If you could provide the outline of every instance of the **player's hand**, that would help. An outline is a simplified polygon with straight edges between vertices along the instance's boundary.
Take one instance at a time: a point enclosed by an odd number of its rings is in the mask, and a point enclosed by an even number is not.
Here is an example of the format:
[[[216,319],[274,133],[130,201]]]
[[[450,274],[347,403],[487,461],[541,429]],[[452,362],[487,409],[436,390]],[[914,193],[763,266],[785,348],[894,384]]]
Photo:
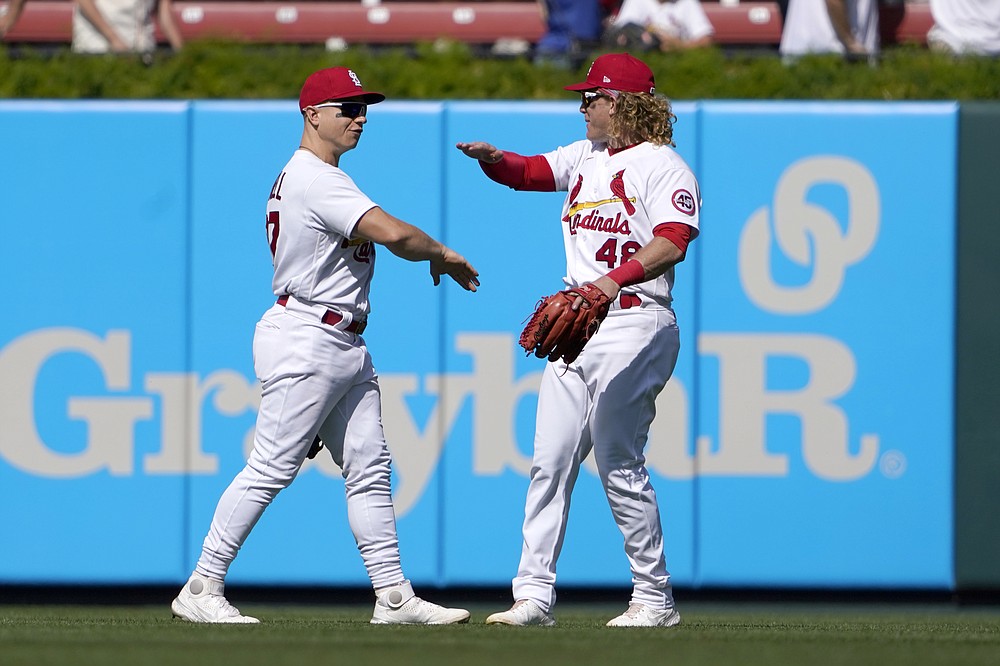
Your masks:
[[[852,37],[844,43],[846,52],[851,55],[858,56],[863,56],[868,55],[866,47],[855,38]]]
[[[480,283],[478,279],[479,272],[463,257],[449,248],[445,248],[442,256],[430,262],[430,272],[435,286],[439,286],[441,275],[448,275],[465,290],[475,292]]]
[[[455,146],[467,156],[491,164],[499,162],[503,157],[503,151],[488,143],[484,142],[459,142]]]
[[[592,282],[592,284],[600,289],[608,298],[612,303],[617,297],[621,288],[614,280],[604,275]],[[580,308],[584,301],[583,297],[578,296],[570,308],[575,312]]]

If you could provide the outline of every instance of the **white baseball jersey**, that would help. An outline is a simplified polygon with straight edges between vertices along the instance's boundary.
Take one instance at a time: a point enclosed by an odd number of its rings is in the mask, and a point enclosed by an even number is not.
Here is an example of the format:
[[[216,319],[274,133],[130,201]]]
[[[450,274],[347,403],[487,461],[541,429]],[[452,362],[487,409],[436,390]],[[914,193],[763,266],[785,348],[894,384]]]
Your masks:
[[[646,142],[610,155],[606,144],[583,140],[544,154],[553,173],[557,190],[569,190],[562,209],[563,233],[567,262],[566,284],[571,287],[594,281],[628,260],[637,250],[651,242],[655,227],[663,223],[680,222],[698,230],[701,201],[698,183],[686,162],[670,146],[659,146]],[[670,307],[674,272],[672,266],[660,277],[623,289],[622,294],[638,294],[644,307]]]
[[[154,51],[156,47],[156,42],[152,15],[157,5],[157,0],[94,0],[97,8],[108,24],[133,52],[146,53]],[[111,45],[99,30],[84,16],[79,7],[75,6],[73,14],[72,31],[72,50],[81,53],[108,53]]]
[[[690,41],[714,34],[714,29],[699,1],[700,0],[624,0],[614,22],[615,26],[622,26],[630,23],[645,26],[653,25],[674,37]]]
[[[845,48],[836,35],[826,5],[826,0],[790,0],[784,24],[779,50],[782,55],[796,56],[811,53],[845,53]],[[879,51],[880,43],[877,0],[845,0],[847,15],[852,34],[868,53],[873,54]]]
[[[325,306],[343,313],[351,313],[354,320],[363,319],[370,311],[369,290],[374,271],[375,249],[371,241],[350,241],[361,217],[377,205],[361,192],[346,172],[323,161],[308,150],[298,149],[275,181],[266,209],[268,239],[273,256],[274,272],[272,287],[275,295],[290,294],[301,301]]]

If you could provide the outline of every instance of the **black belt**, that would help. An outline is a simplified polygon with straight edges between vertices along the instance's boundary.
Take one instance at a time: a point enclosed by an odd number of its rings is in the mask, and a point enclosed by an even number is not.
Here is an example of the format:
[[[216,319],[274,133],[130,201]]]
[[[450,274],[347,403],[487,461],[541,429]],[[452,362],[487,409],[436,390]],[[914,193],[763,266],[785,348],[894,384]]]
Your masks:
[[[340,313],[327,309],[321,318],[322,322],[331,326],[335,326],[345,318]],[[354,320],[343,329],[348,332],[362,334],[366,327],[367,320]],[[288,301],[289,296],[286,294],[278,297],[277,304],[285,307]]]

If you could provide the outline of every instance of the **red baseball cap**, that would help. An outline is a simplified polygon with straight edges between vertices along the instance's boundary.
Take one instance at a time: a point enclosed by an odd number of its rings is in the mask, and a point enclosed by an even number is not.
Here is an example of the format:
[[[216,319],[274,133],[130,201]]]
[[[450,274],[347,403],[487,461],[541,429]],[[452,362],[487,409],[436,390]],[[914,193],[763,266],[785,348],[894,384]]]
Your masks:
[[[345,67],[333,67],[316,71],[307,78],[301,90],[299,100],[300,110],[319,104],[326,101],[359,98],[366,104],[374,104],[385,100],[385,95],[378,92],[366,91],[355,72]]]
[[[566,90],[583,91],[604,88],[625,92],[655,94],[655,84],[653,72],[644,62],[626,53],[602,55],[595,60],[588,71],[586,81],[565,87]]]

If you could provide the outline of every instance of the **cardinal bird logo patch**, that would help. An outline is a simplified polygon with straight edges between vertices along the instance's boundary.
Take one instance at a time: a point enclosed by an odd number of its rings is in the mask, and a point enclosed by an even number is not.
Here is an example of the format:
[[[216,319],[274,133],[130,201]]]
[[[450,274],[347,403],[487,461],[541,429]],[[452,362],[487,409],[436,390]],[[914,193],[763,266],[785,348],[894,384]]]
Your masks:
[[[572,189],[570,195],[570,200],[575,202],[576,198],[578,195],[582,187],[582,183],[583,179],[582,175],[578,175],[578,179],[576,183]]]
[[[636,210],[626,192],[623,177],[624,169],[614,175],[610,183],[611,192],[623,203],[626,211],[629,215],[634,215]]]
[[[569,222],[571,215],[575,212],[576,204],[577,204],[576,199],[579,194],[582,187],[582,183],[583,179],[582,175],[578,175],[578,179],[570,193],[569,200],[572,202],[569,209],[570,211],[563,219],[564,222]]]

